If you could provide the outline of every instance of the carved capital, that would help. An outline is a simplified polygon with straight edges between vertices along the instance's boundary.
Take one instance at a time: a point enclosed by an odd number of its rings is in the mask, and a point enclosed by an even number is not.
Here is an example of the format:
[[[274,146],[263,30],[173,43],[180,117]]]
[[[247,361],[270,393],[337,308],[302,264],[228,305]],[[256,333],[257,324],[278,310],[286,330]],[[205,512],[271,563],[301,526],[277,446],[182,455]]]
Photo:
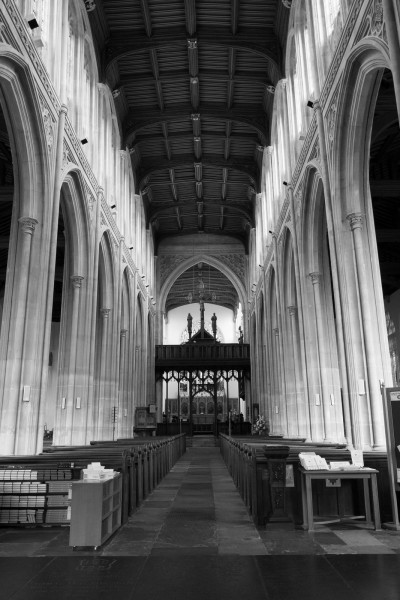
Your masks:
[[[289,9],[291,8],[292,4],[292,0],[282,0],[282,2],[283,6],[284,6]]]
[[[127,332],[129,330],[125,329],[121,329],[120,334],[121,338],[126,338]]]
[[[38,222],[36,219],[29,217],[22,217],[17,220],[20,224],[22,232],[27,234],[32,235]]]
[[[75,289],[79,289],[81,286],[82,282],[84,279],[84,277],[82,276],[73,275],[72,277],[71,275],[71,280],[72,284]]]
[[[313,285],[316,285],[320,283],[321,275],[321,273],[319,272],[312,272],[314,273],[310,273],[309,276],[311,280]]]
[[[269,92],[271,94],[275,94],[276,89],[275,86],[269,85],[267,85],[266,88],[267,92]]]
[[[191,116],[191,120],[194,121],[198,121],[200,118],[200,113],[192,113]]]
[[[274,334],[277,338],[279,335],[279,328],[274,328],[273,331]]]
[[[349,221],[351,230],[353,231],[356,229],[362,229],[363,225],[363,215],[360,213],[352,213],[346,216],[347,220]]]
[[[293,306],[288,306],[288,311],[290,316],[295,316],[297,313],[297,306],[291,305]]]
[[[187,40],[188,48],[189,50],[193,50],[197,48],[197,39],[189,39]]]
[[[111,309],[109,308],[103,308],[99,310],[103,318],[104,319],[108,319]]]

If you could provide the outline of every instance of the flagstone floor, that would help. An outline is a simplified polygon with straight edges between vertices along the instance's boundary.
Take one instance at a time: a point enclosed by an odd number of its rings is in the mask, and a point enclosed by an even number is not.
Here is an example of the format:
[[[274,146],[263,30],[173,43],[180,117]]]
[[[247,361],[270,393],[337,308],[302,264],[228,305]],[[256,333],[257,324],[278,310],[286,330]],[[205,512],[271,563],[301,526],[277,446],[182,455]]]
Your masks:
[[[73,550],[68,544],[69,528],[0,528],[0,600],[95,599],[154,599],[261,600],[323,599],[358,600],[397,600],[400,596],[400,533],[368,530],[359,525],[338,524],[324,527],[312,534],[295,528],[288,524],[276,524],[261,528],[255,528],[216,447],[190,448],[141,506],[108,542],[98,550],[83,548]]]

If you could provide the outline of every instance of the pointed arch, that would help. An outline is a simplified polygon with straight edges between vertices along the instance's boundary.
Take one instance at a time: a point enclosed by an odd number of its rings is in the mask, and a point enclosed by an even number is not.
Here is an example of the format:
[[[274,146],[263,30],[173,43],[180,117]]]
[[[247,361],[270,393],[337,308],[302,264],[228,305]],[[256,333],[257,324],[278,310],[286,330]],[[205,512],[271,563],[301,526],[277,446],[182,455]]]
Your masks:
[[[237,291],[240,303],[245,307],[247,304],[247,298],[244,284],[234,272],[231,268],[217,258],[206,254],[199,254],[183,261],[174,269],[166,279],[160,291],[159,300],[160,311],[165,311],[165,306],[168,294],[173,284],[180,275],[190,268],[201,262],[216,268],[222,272],[231,282]]]

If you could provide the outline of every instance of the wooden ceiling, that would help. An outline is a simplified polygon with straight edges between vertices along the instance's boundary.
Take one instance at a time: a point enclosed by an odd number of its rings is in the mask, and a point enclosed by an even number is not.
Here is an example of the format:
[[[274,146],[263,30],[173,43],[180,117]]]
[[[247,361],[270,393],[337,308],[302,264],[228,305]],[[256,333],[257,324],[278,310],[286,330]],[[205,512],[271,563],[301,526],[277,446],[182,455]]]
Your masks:
[[[239,239],[247,250],[249,231],[254,225],[254,195],[259,191],[263,150],[270,140],[270,127],[274,88],[283,75],[282,60],[286,40],[289,12],[280,0],[96,0],[96,9],[88,13],[97,48],[100,76],[113,91],[121,132],[123,148],[129,147],[137,187],[144,199],[148,227],[152,228],[156,244],[167,237],[205,233],[229,236]]]

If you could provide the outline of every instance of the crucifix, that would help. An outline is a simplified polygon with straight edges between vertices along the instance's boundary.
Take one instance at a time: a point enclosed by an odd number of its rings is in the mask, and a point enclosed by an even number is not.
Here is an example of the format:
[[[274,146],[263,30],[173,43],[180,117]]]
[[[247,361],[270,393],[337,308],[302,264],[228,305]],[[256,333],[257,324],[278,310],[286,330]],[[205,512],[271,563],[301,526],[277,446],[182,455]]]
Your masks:
[[[200,298],[200,322],[201,338],[205,337],[204,336],[204,302],[202,298]]]

